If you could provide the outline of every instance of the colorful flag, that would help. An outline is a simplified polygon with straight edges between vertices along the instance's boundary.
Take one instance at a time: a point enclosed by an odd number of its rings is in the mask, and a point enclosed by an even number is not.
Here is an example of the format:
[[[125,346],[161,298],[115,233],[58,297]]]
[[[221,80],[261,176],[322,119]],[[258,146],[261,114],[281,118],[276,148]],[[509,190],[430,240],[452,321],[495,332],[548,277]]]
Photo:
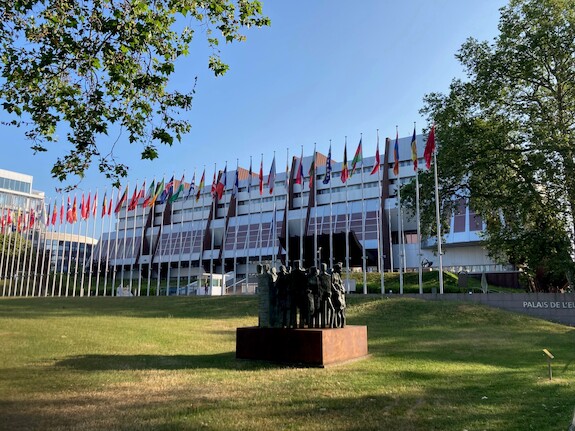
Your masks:
[[[380,164],[379,144],[379,136],[377,142],[375,158],[373,167],[371,172],[370,175],[372,175],[379,172]]]
[[[253,173],[252,168],[252,160],[250,155],[250,165],[248,175],[248,181],[247,190],[248,194],[250,193],[252,182]]]
[[[416,131],[414,126],[414,128],[413,135],[411,143],[411,159],[412,157],[414,171],[417,171],[418,167],[417,149],[416,136]]]
[[[184,175],[182,175],[182,176],[177,189],[175,193],[173,193],[169,199],[169,202],[172,203],[176,201],[179,197],[179,196],[184,190]]]
[[[196,198],[196,202],[198,202],[200,198],[201,193],[205,186],[205,169],[204,169],[197,191]]]
[[[232,197],[234,197],[237,195],[239,188],[239,171],[240,170],[236,169],[234,184],[232,192]]]
[[[130,211],[135,209],[137,205],[138,201],[138,188],[137,184],[136,184],[131,198],[128,205],[127,210]]]
[[[53,206],[52,216],[51,223],[53,225],[55,225],[56,224],[58,212],[57,209],[57,204],[55,199]]]
[[[213,199],[215,200],[217,195],[217,191],[216,176],[216,170],[214,170],[214,173],[211,188],[211,194]]]
[[[286,194],[289,189],[290,179],[290,169],[289,162],[290,161],[286,160],[286,178],[285,182]]]
[[[356,170],[357,164],[360,163],[362,164],[362,139],[361,137],[353,159],[352,162],[352,169],[350,174],[349,175],[350,179]]]
[[[315,165],[316,153],[314,149],[314,154],[313,159],[308,172],[309,178],[309,188],[311,189],[314,183],[315,177]]]
[[[86,208],[86,206],[84,194],[83,192],[82,195],[80,206],[80,211],[81,217],[84,221],[87,217]]]
[[[262,155],[261,165],[260,163],[259,180],[259,191],[260,195],[263,195],[263,157]]]
[[[399,156],[398,137],[398,133],[396,130],[396,138],[394,148],[394,164],[393,169],[394,175],[398,176],[399,174]]]
[[[110,216],[112,212],[113,204],[113,192],[109,202],[107,211],[107,215]]]
[[[90,203],[91,197],[91,192],[89,192],[88,197],[86,203],[86,211],[85,209],[86,215],[86,219],[88,219],[90,215],[90,209],[91,201]]]
[[[194,174],[192,179],[189,185],[188,191],[185,198],[187,200],[189,197],[194,195],[196,190],[195,179],[195,177],[196,175],[194,170]]]
[[[275,183],[276,172],[275,155],[274,156],[268,177],[268,183],[269,193],[272,194],[274,189]]]
[[[347,152],[346,143],[344,146],[344,154],[342,166],[341,175],[341,179],[342,183],[345,183],[349,177],[349,173],[347,163]]]
[[[225,191],[226,186],[227,182],[227,162],[223,172],[220,176],[220,179],[217,185],[216,189],[218,200],[221,200]]]
[[[155,204],[159,197],[161,193],[165,190],[164,183],[164,179],[162,179],[162,181],[157,184],[155,189],[154,194],[151,198],[147,206],[151,206]]]
[[[60,213],[60,224],[62,224],[64,220],[64,212],[65,214],[64,207],[64,201],[62,198],[61,202]]]
[[[66,221],[69,223],[73,223],[73,212],[72,205],[70,199],[70,198],[68,195],[67,202],[66,217]]]
[[[30,228],[34,226],[35,220],[35,214],[33,209],[31,207],[29,217],[29,226]]]
[[[325,176],[323,180],[323,184],[329,184],[331,177],[332,166],[331,165],[332,162],[331,157],[331,145],[330,143],[326,164],[326,172]]]
[[[98,198],[97,192],[96,192],[92,201],[92,216],[95,218],[97,214]]]
[[[120,210],[123,204],[127,199],[128,188],[127,185],[121,197],[118,201],[115,207],[114,212],[114,213],[118,213]]]
[[[73,205],[72,210],[73,223],[74,222],[76,222],[78,220],[77,215],[77,200],[75,195],[74,197]]]
[[[165,186],[161,194],[157,200],[158,204],[162,204],[166,202],[173,194],[174,179],[173,175],[170,180]]]
[[[144,199],[143,204],[142,203],[143,208],[150,206],[151,199],[153,198],[155,189],[155,180],[153,180],[152,183],[151,183],[146,196]]]
[[[426,145],[424,151],[424,157],[426,164],[427,169],[430,169],[432,156],[435,150],[435,125],[433,124],[427,139]]]
[[[303,175],[303,148],[301,154],[299,161],[299,164],[296,176],[295,183],[303,186],[303,180],[304,182]]]
[[[107,192],[105,192],[105,193],[102,204],[101,217],[104,217],[107,213]]]

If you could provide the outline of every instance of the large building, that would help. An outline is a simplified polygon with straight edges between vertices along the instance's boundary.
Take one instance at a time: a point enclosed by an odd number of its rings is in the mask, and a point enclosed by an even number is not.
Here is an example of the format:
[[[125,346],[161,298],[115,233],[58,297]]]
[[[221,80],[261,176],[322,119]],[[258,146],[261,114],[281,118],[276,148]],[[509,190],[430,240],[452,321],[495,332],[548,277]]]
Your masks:
[[[260,177],[261,168],[253,170],[242,168],[214,171],[215,185],[206,184],[199,192],[186,183],[183,192],[176,194],[180,183],[172,179],[161,197],[151,206],[144,205],[145,198],[140,197],[136,205],[130,206],[128,198],[118,213],[115,228],[103,233],[93,258],[129,278],[160,276],[174,284],[212,274],[233,273],[232,283],[245,284],[245,280],[256,272],[256,265],[261,262],[277,266],[281,263],[292,266],[301,261],[304,267],[341,262],[351,270],[418,270],[420,265],[437,267],[436,238],[418,240],[416,220],[398,207],[397,186],[412,180],[415,174],[411,158],[411,138],[399,139],[399,175],[394,175],[393,142],[388,141],[382,150],[380,169],[373,173],[376,156],[362,157],[352,174],[352,156],[347,159],[348,177],[345,182],[344,160],[337,161],[319,152],[302,158],[293,155],[288,161],[277,158],[268,175]],[[461,202],[459,210],[452,218],[449,232],[445,233],[443,248],[443,269],[472,272],[497,272],[511,269],[492,262],[481,244],[480,234],[484,224],[465,203]],[[417,136],[417,146],[422,167],[424,143],[422,136]],[[328,159],[331,170],[327,181]],[[349,155],[354,154],[354,148],[349,146]],[[209,179],[212,172],[204,172]]]

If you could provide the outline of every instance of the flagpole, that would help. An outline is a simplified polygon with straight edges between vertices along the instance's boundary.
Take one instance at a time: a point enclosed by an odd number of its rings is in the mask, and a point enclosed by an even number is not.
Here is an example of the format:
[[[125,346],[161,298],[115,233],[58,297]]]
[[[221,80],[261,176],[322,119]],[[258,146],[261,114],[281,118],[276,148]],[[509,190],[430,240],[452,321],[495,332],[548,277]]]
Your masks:
[[[50,219],[48,218],[46,223],[44,227],[44,232],[42,240],[43,245],[42,250],[42,255],[40,271],[40,276],[38,296],[41,296],[41,290],[44,286],[44,296],[47,296],[48,287],[47,284],[48,277],[45,276],[44,273],[46,257],[47,239],[48,224],[50,223]],[[50,216],[49,211],[47,216]],[[49,203],[52,201],[49,199]]]
[[[137,180],[136,182],[136,186],[133,198],[135,198],[135,202],[130,202],[131,205],[129,205],[131,211],[134,211],[133,220],[131,224],[132,230],[132,237],[130,255],[129,262],[130,260],[129,273],[129,289],[135,296],[139,296],[139,290],[135,292],[132,292],[133,280],[133,275],[136,258],[135,249],[136,233],[137,229],[138,211],[138,204],[140,193],[137,186]],[[141,187],[145,187],[145,179],[144,181]]]
[[[418,255],[418,259],[417,263],[418,267],[418,277],[419,293],[423,295],[423,282],[422,263],[421,240],[420,217],[420,207],[419,172],[417,158],[418,158],[416,142],[416,122],[414,122],[414,134],[413,139],[412,146],[416,146],[412,150],[412,158],[414,158],[414,166],[416,182],[416,223],[417,233]]]
[[[237,182],[234,183],[234,193],[235,198],[234,205],[235,203],[234,213],[235,215],[234,220],[235,224],[234,235],[234,247],[233,266],[234,276],[233,293],[236,294],[237,292],[237,273],[238,275],[237,266],[237,240],[238,234],[239,216],[238,212],[239,190],[239,160],[237,157],[236,162],[236,176]]]
[[[397,193],[397,201],[398,209],[397,213],[398,231],[398,240],[399,262],[399,270],[400,294],[403,294],[404,290],[403,269],[403,262],[404,256],[402,247],[403,241],[403,235],[401,209],[401,197],[400,193],[401,185],[401,178],[399,168],[396,181]],[[398,142],[398,127],[396,124],[396,145]],[[399,150],[396,151],[399,152]]]
[[[262,217],[263,197],[263,193],[262,189],[263,185],[263,153],[261,153],[260,175],[259,179],[260,185],[260,212],[258,232],[259,242],[259,259],[260,265],[262,262],[262,254],[263,234]]]
[[[378,209],[379,219],[377,223],[378,245],[378,258],[380,277],[381,294],[385,294],[385,279],[384,274],[385,270],[384,249],[383,217],[384,217],[382,206],[384,209],[384,202],[382,202],[382,194],[381,171],[381,163],[378,159],[378,172],[377,170],[378,178],[378,198],[379,202]],[[379,129],[377,129],[377,153],[379,157]],[[388,160],[385,160],[384,165],[387,169]],[[383,154],[387,154],[385,150]]]
[[[346,271],[346,285],[345,289],[348,293],[350,289],[350,284],[349,277],[350,271],[349,240],[349,214],[348,191],[348,182],[346,178],[345,187],[345,222],[346,228],[345,232],[346,236],[345,241],[345,249]],[[347,136],[345,136],[345,148],[347,148]]]
[[[24,258],[24,266],[28,265],[27,266],[26,275],[26,285],[25,296],[28,297],[29,295],[29,291],[30,273],[32,257],[32,249],[30,249],[30,255],[28,258],[28,247],[25,247]],[[33,204],[30,200],[30,209],[27,216],[28,222],[28,226],[25,230],[32,235],[30,235],[32,247],[34,243],[34,235],[32,222],[33,212]],[[24,283],[24,277],[22,277],[22,288]],[[28,233],[26,237],[28,238]]]
[[[82,269],[80,285],[80,295],[84,297],[84,287],[85,273],[86,265],[87,243],[87,237],[89,225],[88,221],[89,219],[89,202],[91,198],[91,192],[88,193],[88,199],[86,204],[87,208],[82,211],[86,216],[86,227],[84,237],[84,245],[82,261],[82,265],[81,269]],[[87,296],[90,296],[89,287]]]
[[[271,188],[271,195],[273,206],[272,221],[270,227],[270,232],[272,235],[272,246],[271,257],[272,267],[275,267],[276,263],[276,252],[275,254],[276,246],[276,237],[275,232],[276,218],[275,220],[276,213],[275,190],[275,180],[276,172],[275,159],[276,155],[274,150],[272,165],[270,169],[270,174],[268,177],[268,188],[272,187]],[[270,241],[268,239],[268,250],[269,248]],[[273,168],[273,173],[271,172]],[[269,177],[272,176],[272,178]]]
[[[290,200],[289,193],[289,189],[292,178],[291,177],[291,171],[289,163],[289,148],[286,148],[286,173],[285,190],[286,200],[285,211],[286,211],[285,218],[285,224],[286,222],[285,231],[286,235],[285,239],[286,249],[286,253],[285,264],[286,268],[290,268],[289,257],[289,198]]]
[[[97,267],[95,295],[98,296],[101,268],[102,251],[103,247],[104,229],[104,214],[106,207],[106,199],[107,189],[104,193],[104,198],[102,202],[102,210],[100,216],[100,237],[98,251],[98,260]]]
[[[217,214],[216,215],[217,208],[216,203],[216,196],[217,192],[216,190],[217,184],[215,183],[217,180],[216,174],[217,170],[217,166],[215,162],[214,167],[214,174],[212,188],[213,192],[212,199],[212,208],[213,206],[212,214],[212,218],[210,223],[211,231],[211,240],[210,263],[210,289],[214,290],[213,289],[213,259],[214,245],[215,239],[213,222],[216,218]]]
[[[200,248],[199,252],[198,265],[199,277],[197,281],[197,288],[199,289],[203,280],[204,269],[203,262],[203,252],[205,229],[203,226],[204,222],[205,203],[205,199],[206,195],[202,189],[202,182],[200,178],[200,183],[198,187],[198,193],[202,195],[201,211],[199,211],[200,215],[199,225],[200,229]],[[203,176],[205,182],[205,174],[206,166],[204,165],[203,173],[202,178]],[[194,239],[194,247],[195,245],[195,237]],[[192,230],[193,228],[193,222],[192,224]],[[207,220],[206,225],[207,227]]]
[[[58,263],[59,247],[58,240],[57,244],[54,263],[54,268],[52,278],[51,295],[53,298],[55,294],[56,280]],[[52,228],[52,232],[50,244],[50,254],[49,273],[52,266],[52,254],[54,247],[54,242],[56,235],[55,223],[53,223]],[[62,222],[62,216],[60,216],[60,223],[58,226],[58,235],[59,235]],[[60,194],[61,201],[61,205],[60,214],[62,214],[63,208],[63,198]],[[58,220],[58,210],[56,210],[56,223]]]
[[[76,291],[78,274],[79,258],[80,238],[82,235],[82,230],[83,212],[85,211],[81,202],[80,219],[78,225],[78,234],[76,242],[76,253],[74,269],[73,287],[72,296],[76,296]],[[83,296],[83,287],[82,285],[78,296]],[[85,205],[85,201],[84,199],[83,205]],[[87,229],[87,223],[86,225],[86,231]],[[84,196],[84,194],[81,195]],[[84,237],[85,239],[85,234]],[[85,251],[85,246],[84,249]]]
[[[302,268],[304,266],[303,245],[303,237],[304,233],[303,228],[303,201],[304,181],[304,177],[302,172],[302,180],[300,186],[300,210],[299,214],[300,220],[300,264]],[[303,173],[303,146],[302,144],[301,149],[300,167],[297,169],[301,169]]]
[[[361,172],[361,177],[360,175],[361,183],[362,209],[362,238],[363,242],[362,253],[362,261],[363,283],[363,294],[367,294],[367,267],[366,244],[365,221],[366,216],[366,212],[364,194],[364,179],[363,158],[362,137],[362,133],[360,133],[360,150]]]
[[[334,261],[333,263],[334,258],[333,253],[333,208],[332,195],[332,191],[331,170],[329,174],[330,175],[329,184],[329,197],[330,195],[329,202],[330,217],[329,234],[329,246],[330,250],[329,261],[329,267],[333,269]],[[330,138],[330,148],[329,152],[330,160],[330,168],[332,163],[331,156],[331,151],[332,141]],[[327,164],[326,169],[327,171]]]
[[[443,268],[442,238],[441,234],[440,213],[439,197],[438,184],[437,161],[436,156],[436,151],[433,152],[434,164],[434,170],[435,192],[436,215],[437,235],[437,243],[439,259],[439,276],[440,294],[444,294]]]
[[[310,185],[313,186],[314,198],[314,257],[315,267],[319,269],[319,263],[318,259],[319,255],[318,250],[318,241],[317,234],[318,236],[317,227],[317,212],[316,191],[317,187],[316,180],[316,162],[317,156],[316,147],[316,143],[314,143],[314,150],[312,164],[312,168],[310,174],[314,178],[310,177]],[[310,189],[310,195],[311,193],[311,187]],[[309,204],[309,198],[308,200],[308,206]]]
[[[103,293],[105,297],[107,294],[107,288],[108,278],[111,277],[110,260],[110,247],[111,243],[112,223],[112,209],[113,203],[114,189],[112,189],[111,192],[110,202],[108,207],[107,214],[109,218],[108,221],[108,233],[107,238],[108,236],[107,246],[106,261],[104,279],[104,291]],[[110,296],[113,296],[113,285],[112,287]],[[119,197],[119,190],[117,194],[117,200]]]
[[[221,294],[222,296],[226,294],[225,277],[225,248],[227,237],[227,228],[226,223],[227,213],[226,202],[227,194],[226,196],[227,178],[227,159],[225,162],[225,167],[224,171],[222,175],[223,179],[223,190],[222,194],[223,206],[223,227],[221,249],[221,288]]]

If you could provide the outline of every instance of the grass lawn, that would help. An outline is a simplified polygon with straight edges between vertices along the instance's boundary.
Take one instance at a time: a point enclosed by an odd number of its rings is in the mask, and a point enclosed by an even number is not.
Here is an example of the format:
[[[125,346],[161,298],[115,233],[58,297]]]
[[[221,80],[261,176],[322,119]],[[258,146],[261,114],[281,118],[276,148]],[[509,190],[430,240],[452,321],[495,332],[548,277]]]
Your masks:
[[[209,298],[200,297],[70,298],[0,298],[0,430],[356,430],[551,430],[568,430],[575,405],[575,329],[524,316],[476,305],[411,299],[379,299],[353,295],[349,297],[348,324],[368,325],[370,359],[323,369],[305,369],[235,360],[235,328],[256,325],[257,298],[252,296]],[[552,381],[548,376],[544,347],[555,355]]]

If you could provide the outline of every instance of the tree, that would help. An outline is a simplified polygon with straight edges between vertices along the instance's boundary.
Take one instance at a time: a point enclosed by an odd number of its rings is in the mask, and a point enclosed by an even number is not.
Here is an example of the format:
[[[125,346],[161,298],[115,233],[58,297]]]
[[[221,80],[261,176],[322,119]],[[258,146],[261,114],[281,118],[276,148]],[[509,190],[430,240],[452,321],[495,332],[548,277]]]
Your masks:
[[[453,79],[448,94],[433,93],[425,96],[422,112],[436,124],[438,143],[437,161],[439,173],[441,203],[444,217],[453,211],[459,200],[464,199],[486,222],[485,243],[492,257],[513,263],[526,274],[533,290],[551,290],[570,285],[574,268],[575,150],[575,2],[571,0],[511,0],[508,6],[501,9],[498,37],[491,43],[467,39],[456,56],[467,72],[468,81]],[[424,212],[423,223],[431,234],[434,201],[432,175],[428,172],[421,176],[423,202]],[[409,186],[412,205],[414,186]]]
[[[207,63],[216,76],[224,74],[229,68],[219,57],[218,45],[222,42],[244,41],[242,30],[251,26],[269,26],[269,18],[262,15],[262,6],[259,0],[16,0],[0,2],[0,52],[3,79],[0,86],[0,98],[3,107],[12,117],[4,123],[24,127],[34,152],[44,152],[57,139],[56,132],[65,128],[71,148],[52,168],[52,176],[64,182],[70,174],[82,178],[87,168],[96,160],[100,170],[118,186],[120,178],[126,176],[128,167],[114,158],[113,145],[117,138],[107,136],[113,126],[118,126],[131,143],[142,143],[142,159],[155,159],[158,155],[156,144],[170,145],[191,129],[189,121],[181,116],[182,111],[190,110],[194,91],[168,91],[167,86],[178,58],[189,54],[191,41],[196,30],[203,32],[212,51]],[[110,150],[102,151],[99,139],[106,137]]]

